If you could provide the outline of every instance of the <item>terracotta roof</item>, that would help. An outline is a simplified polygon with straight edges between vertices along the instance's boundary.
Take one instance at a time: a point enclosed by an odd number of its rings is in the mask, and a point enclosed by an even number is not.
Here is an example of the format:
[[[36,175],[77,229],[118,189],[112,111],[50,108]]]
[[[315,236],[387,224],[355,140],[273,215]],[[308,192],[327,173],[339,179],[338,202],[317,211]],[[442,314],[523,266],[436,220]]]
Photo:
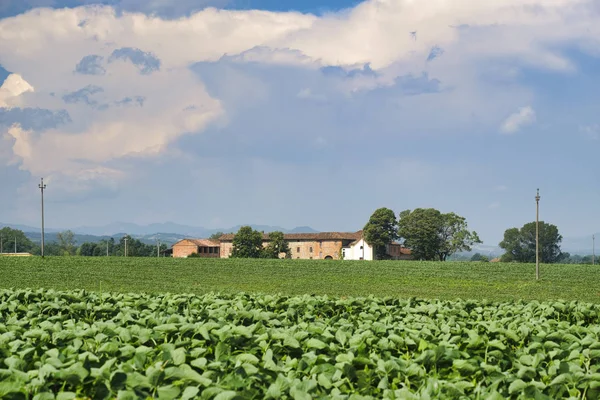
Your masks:
[[[294,233],[284,234],[284,239],[289,241],[300,240],[356,240],[360,238],[362,234],[362,230],[357,232],[329,232],[307,233]],[[221,241],[232,241],[235,235],[231,233],[222,235],[219,239]],[[263,233],[263,240],[269,241],[269,233]]]
[[[178,244],[184,241],[188,241],[193,243],[201,247],[219,247],[220,245],[219,241],[217,240],[205,239],[199,239],[187,238],[179,241],[173,245],[173,247]]]

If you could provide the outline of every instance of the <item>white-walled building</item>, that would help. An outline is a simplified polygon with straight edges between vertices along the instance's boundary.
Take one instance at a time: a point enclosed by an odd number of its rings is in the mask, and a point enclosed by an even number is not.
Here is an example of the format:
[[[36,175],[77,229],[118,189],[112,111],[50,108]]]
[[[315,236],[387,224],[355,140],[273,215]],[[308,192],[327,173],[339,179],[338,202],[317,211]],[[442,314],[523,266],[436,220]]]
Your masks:
[[[374,254],[373,247],[368,244],[363,238],[360,238],[351,243],[346,247],[342,248],[343,260],[374,260]],[[412,258],[411,251],[398,243],[392,243],[387,245],[386,246],[386,252],[391,260],[411,260]]]
[[[361,238],[351,243],[346,247],[342,248],[342,254],[344,260],[373,260],[373,248],[363,239],[365,238]]]

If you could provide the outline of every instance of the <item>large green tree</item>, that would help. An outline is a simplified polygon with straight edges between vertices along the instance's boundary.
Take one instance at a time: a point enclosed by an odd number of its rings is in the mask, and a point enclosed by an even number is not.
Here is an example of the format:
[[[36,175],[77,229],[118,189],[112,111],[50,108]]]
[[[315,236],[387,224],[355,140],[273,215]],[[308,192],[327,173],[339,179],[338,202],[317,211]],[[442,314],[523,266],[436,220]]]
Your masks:
[[[232,242],[233,246],[231,257],[234,258],[257,258],[261,257],[263,237],[262,233],[254,230],[249,226],[242,226],[235,235]]]
[[[36,254],[38,246],[31,241],[25,234],[23,231],[17,229],[13,229],[9,227],[5,227],[0,230],[0,239],[1,245],[0,245],[2,252],[7,253],[13,253],[15,250],[15,241],[16,243],[16,253],[22,253],[27,252]]]
[[[424,209],[418,208],[412,211],[408,209],[400,213],[398,234],[404,241],[405,246],[409,248],[416,259],[425,260],[435,260],[444,261],[452,254],[463,251],[471,251],[474,243],[482,243],[475,231],[469,231],[466,219],[454,213],[448,213],[444,214],[433,208]]]
[[[288,243],[284,238],[283,232],[276,231],[269,233],[269,241],[267,245],[261,251],[261,258],[270,258],[275,259],[279,258],[282,253],[285,254],[285,258],[289,258],[291,255],[291,251]]]
[[[214,233],[209,236],[209,239],[214,240],[219,240],[219,238],[225,233],[223,232],[219,231]]]
[[[535,262],[536,257],[535,253],[536,245],[536,222],[531,222],[526,224],[521,228],[511,228],[506,230],[504,234],[504,239],[500,242],[499,246],[506,251],[501,260],[507,262],[516,262],[531,263]],[[559,233],[557,226],[540,221],[539,224],[539,239],[540,261],[544,263],[556,263],[562,261],[567,255],[561,252],[560,245],[562,237]]]
[[[387,255],[386,246],[398,238],[398,224],[393,210],[386,208],[378,208],[371,216],[369,220],[363,229],[363,234],[367,243],[373,247],[375,259],[384,259],[388,257]]]
[[[69,230],[61,232],[57,233],[57,238],[58,244],[61,250],[62,255],[69,256],[75,254],[76,250],[76,245],[75,236],[73,232]]]

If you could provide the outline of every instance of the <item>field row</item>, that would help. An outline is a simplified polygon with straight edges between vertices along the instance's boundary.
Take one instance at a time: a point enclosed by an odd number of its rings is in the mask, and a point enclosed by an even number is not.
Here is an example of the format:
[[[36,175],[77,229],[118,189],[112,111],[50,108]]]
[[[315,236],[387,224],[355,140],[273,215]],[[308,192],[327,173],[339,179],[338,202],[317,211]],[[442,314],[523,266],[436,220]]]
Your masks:
[[[577,302],[500,303],[467,301],[432,301],[374,297],[338,299],[318,296],[234,295],[161,295],[90,293],[82,290],[63,292],[40,290],[0,290],[0,397],[46,399],[84,397],[99,399],[173,398],[234,399],[292,398],[297,399],[325,398],[342,399],[381,398],[484,398],[489,399],[522,398],[552,399],[569,397],[597,399],[600,395],[600,306]]]
[[[535,282],[535,266],[530,264],[483,263],[462,262],[362,261],[203,259],[99,257],[76,257],[18,258],[2,257],[0,261],[0,288],[26,288],[83,289],[97,291],[176,293],[192,293],[201,294],[213,292],[228,293],[246,292],[294,295],[308,294],[346,296],[384,296],[450,299],[509,300],[517,299],[532,300],[580,300],[600,303],[600,291],[597,284],[600,279],[600,267],[588,265],[541,265],[541,281]]]

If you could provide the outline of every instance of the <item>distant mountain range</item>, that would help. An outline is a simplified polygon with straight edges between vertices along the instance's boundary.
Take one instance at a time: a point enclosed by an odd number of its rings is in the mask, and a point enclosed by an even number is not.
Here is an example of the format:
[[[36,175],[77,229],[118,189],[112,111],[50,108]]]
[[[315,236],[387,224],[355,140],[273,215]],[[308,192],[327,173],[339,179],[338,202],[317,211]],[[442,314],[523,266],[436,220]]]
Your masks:
[[[170,222],[144,225],[122,222],[118,222],[96,227],[85,226],[69,229],[75,233],[75,239],[78,245],[85,242],[97,242],[111,237],[118,239],[127,234],[148,244],[155,243],[158,239],[163,243],[172,244],[184,238],[206,238],[217,232],[232,233],[238,231],[242,225],[235,226],[230,228],[214,229],[184,225]],[[305,226],[288,229],[277,226],[259,225],[250,225],[253,229],[266,232],[281,231],[285,233],[310,233],[319,232],[310,227]],[[24,225],[0,223],[0,228],[7,226],[25,232],[26,236],[36,242],[41,241],[40,228]],[[67,229],[45,228],[45,240],[49,242],[56,241],[57,233]]]

